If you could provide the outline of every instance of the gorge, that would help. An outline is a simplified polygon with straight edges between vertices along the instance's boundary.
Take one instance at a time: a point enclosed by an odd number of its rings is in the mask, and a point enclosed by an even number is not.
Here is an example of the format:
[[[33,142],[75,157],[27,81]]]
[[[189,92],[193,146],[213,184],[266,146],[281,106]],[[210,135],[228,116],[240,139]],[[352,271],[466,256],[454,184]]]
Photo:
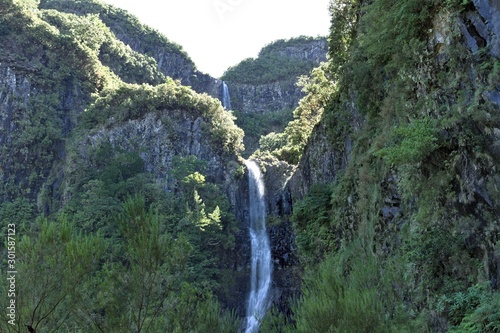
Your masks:
[[[200,72],[184,50],[128,13],[96,0],[1,0],[0,13],[0,236],[7,237],[6,225],[16,224],[16,317],[13,325],[1,318],[0,332],[171,332],[370,333],[433,332],[440,333],[497,332],[500,328],[500,190],[500,21],[500,8],[497,0],[331,0],[331,27],[329,37],[300,37],[271,43],[254,59],[246,59],[217,79]],[[0,255],[7,258],[6,242],[0,242]],[[7,295],[9,286],[0,282],[0,294]],[[8,298],[0,296],[0,307],[8,308]],[[1,271],[7,271],[6,260],[1,260]]]

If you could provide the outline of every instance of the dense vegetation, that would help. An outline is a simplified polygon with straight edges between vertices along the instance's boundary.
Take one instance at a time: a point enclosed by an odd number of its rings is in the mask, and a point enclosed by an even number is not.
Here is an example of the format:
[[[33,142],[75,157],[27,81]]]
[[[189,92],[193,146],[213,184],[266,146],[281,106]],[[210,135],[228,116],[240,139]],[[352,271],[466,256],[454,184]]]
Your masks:
[[[2,130],[0,137],[0,202],[1,239],[7,240],[8,225],[16,225],[16,322],[12,326],[5,315],[0,322],[1,332],[238,332],[242,315],[231,302],[238,285],[237,254],[240,230],[223,184],[208,173],[210,158],[174,154],[163,174],[174,185],[169,192],[148,170],[143,156],[146,147],[123,148],[116,142],[97,138],[100,133],[151,115],[169,130],[190,117],[199,118],[203,142],[219,155],[236,178],[245,174],[237,160],[243,134],[217,100],[196,93],[160,72],[154,54],[159,46],[183,58],[183,50],[122,11],[96,1],[0,0],[0,73],[7,81],[1,82]],[[329,60],[299,81],[306,94],[284,131],[278,132],[290,110],[260,118],[240,117],[246,128],[255,132],[275,130],[261,139],[259,156],[284,160],[310,172],[324,161],[313,153],[326,147],[347,162],[329,183],[314,184],[301,200],[295,201],[291,217],[300,259],[301,289],[286,313],[271,309],[261,326],[262,332],[419,332],[500,332],[499,255],[500,178],[498,174],[500,113],[490,94],[499,90],[500,64],[485,45],[473,54],[464,42],[458,23],[474,6],[470,0],[332,0]],[[266,46],[258,57],[226,71],[225,80],[258,85],[311,71],[311,64],[294,59],[282,60],[284,48],[311,40],[303,37]],[[2,273],[8,271],[7,249],[14,245],[6,240],[0,247]],[[7,309],[9,284],[0,283],[0,308]],[[435,42],[433,33],[446,34],[445,42]],[[117,36],[137,42],[133,50]]]
[[[235,123],[245,132],[244,141],[245,152],[244,150],[241,155],[247,157],[256,151],[259,147],[259,142],[262,137],[271,133],[281,132],[293,118],[293,111],[289,109],[284,109],[282,110],[263,113],[243,113],[236,110],[232,111],[236,118]]]
[[[484,48],[472,54],[465,44],[458,29],[461,12],[474,9],[470,1],[376,0],[372,1],[336,0],[331,3],[332,20],[328,68],[324,72],[337,86],[328,94],[320,122],[326,130],[326,137],[314,143],[328,144],[341,156],[350,156],[346,169],[339,170],[335,183],[315,185],[302,201],[295,204],[292,217],[302,262],[307,267],[301,295],[292,305],[293,314],[290,319],[274,311],[269,314],[262,330],[268,332],[495,332],[500,330],[499,297],[495,263],[499,247],[498,165],[497,138],[493,133],[499,125],[498,108],[486,92],[498,90],[500,63]],[[301,147],[294,156],[288,153],[295,136],[301,136],[301,127],[294,128],[291,123],[284,132],[262,138],[262,150],[297,164],[303,151]],[[436,16],[449,28],[446,45],[432,45],[432,33],[436,27]],[[346,137],[354,140],[352,149],[346,147]],[[308,145],[304,154],[316,150],[315,145]],[[308,119],[297,115],[295,122]]]
[[[264,136],[259,136],[259,142],[261,151],[256,152],[258,156],[261,152],[269,153],[276,158],[286,161],[291,164],[297,164],[299,161],[314,127],[321,118],[325,105],[335,89],[335,84],[331,77],[330,79],[326,70],[327,63],[325,63],[311,71],[310,76],[303,76],[299,79],[298,84],[306,95],[299,103],[299,105],[293,112],[293,120],[289,122],[282,132],[274,131]]]
[[[286,40],[278,40],[268,45],[261,50],[257,58],[249,58],[226,70],[221,79],[227,81],[235,83],[252,84],[263,84],[282,80],[293,79],[301,75],[305,75],[317,65],[315,61],[292,57],[287,56],[287,48],[299,48],[303,45],[315,40],[324,40],[324,38],[299,37]]]
[[[145,25],[141,24],[138,19],[124,10],[106,4],[98,0],[77,0],[73,1],[57,0],[41,0],[39,7],[45,9],[54,9],[60,12],[74,14],[81,16],[97,16],[116,36],[142,55],[147,57],[154,57],[158,50],[176,55],[184,59],[185,62],[194,67],[194,64],[190,58],[181,46],[170,41],[163,35],[157,31]],[[111,55],[107,53],[108,49],[104,49],[102,55],[104,58]],[[134,60],[127,57],[121,58],[126,63]],[[117,62],[115,66],[121,66]]]

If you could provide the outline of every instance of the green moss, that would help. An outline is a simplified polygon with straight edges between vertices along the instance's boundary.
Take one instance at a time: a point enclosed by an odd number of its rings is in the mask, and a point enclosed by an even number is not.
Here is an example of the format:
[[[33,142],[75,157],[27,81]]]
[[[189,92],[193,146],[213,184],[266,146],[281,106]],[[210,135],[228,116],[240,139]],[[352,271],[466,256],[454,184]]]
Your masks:
[[[383,148],[374,154],[383,158],[390,164],[400,165],[407,164],[414,164],[421,161],[438,148],[435,125],[433,125],[431,119],[415,120],[407,126],[394,128],[391,134],[391,141],[395,143],[391,146]]]

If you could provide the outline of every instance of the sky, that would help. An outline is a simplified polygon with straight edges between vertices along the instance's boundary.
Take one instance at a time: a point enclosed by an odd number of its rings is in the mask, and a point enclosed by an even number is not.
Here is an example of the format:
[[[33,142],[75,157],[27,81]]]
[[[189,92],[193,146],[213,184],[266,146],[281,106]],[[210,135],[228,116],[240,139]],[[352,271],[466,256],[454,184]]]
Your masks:
[[[217,78],[221,76],[228,67],[238,64],[241,60],[251,57],[256,57],[261,48],[273,41],[279,39],[285,39],[302,35],[309,36],[327,36],[330,22],[328,10],[329,0],[142,0],[103,0],[104,2],[126,10],[138,17],[141,22],[163,33],[169,40],[181,45],[195,63],[198,70]]]

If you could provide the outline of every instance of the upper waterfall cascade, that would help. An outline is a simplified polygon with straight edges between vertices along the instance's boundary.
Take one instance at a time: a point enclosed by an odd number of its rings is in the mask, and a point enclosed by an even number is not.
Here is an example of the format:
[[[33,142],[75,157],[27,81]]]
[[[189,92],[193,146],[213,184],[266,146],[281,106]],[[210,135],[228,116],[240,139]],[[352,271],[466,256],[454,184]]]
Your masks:
[[[221,98],[222,105],[226,110],[230,110],[231,109],[231,105],[229,91],[227,84],[223,81],[222,84],[221,88],[222,92],[222,100]]]

